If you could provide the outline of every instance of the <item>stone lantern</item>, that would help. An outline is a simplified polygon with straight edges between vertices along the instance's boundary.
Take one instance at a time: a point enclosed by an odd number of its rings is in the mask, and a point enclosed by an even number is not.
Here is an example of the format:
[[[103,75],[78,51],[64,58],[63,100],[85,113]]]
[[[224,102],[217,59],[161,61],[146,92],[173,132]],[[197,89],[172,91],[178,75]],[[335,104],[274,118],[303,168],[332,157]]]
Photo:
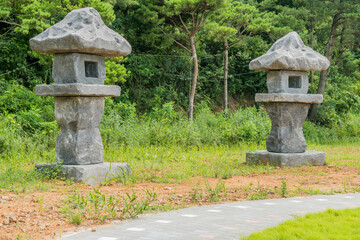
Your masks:
[[[120,96],[120,86],[105,86],[104,82],[106,74],[104,57],[127,56],[131,51],[131,47],[127,40],[105,25],[100,15],[94,8],[89,7],[72,11],[61,21],[30,40],[32,50],[45,54],[54,54],[52,74],[55,85],[37,85],[35,91],[37,96],[55,96],[55,117],[60,126],[61,130],[56,143],[56,156],[57,164],[40,164],[35,167],[40,170],[53,167],[60,163],[63,170],[61,174],[76,181],[84,181],[93,184],[115,176],[120,172],[130,173],[129,165],[122,163],[104,163],[104,153],[101,136],[98,127],[101,121],[104,109],[104,97],[113,97]]]
[[[246,163],[267,164],[281,166],[322,165],[325,163],[325,153],[316,151],[306,151],[307,146],[304,138],[302,128],[308,113],[309,108],[311,103],[322,103],[324,97],[320,94],[307,94],[309,86],[308,76],[306,71],[317,71],[326,70],[330,64],[327,58],[314,51],[310,48],[305,46],[299,35],[295,32],[291,32],[274,43],[274,44],[266,54],[255,59],[250,62],[249,68],[253,70],[268,71],[267,76],[267,81],[268,93],[257,93],[254,101],[263,103],[270,118],[272,123],[271,131],[267,139],[266,144],[267,151],[247,152],[246,159]]]

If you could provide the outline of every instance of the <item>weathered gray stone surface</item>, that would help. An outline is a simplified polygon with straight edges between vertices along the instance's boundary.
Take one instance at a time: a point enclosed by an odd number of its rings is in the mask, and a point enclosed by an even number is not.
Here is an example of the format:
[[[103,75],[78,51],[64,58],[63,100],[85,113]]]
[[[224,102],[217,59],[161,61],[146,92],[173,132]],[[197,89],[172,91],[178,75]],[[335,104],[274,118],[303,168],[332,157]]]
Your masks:
[[[265,102],[263,103],[269,102],[273,102],[273,103],[277,102],[282,103],[282,102],[295,103],[322,103],[323,101],[323,96],[320,94],[300,94],[280,93],[257,93],[255,96],[255,101],[258,102]]]
[[[267,82],[268,92],[271,93],[287,93],[302,94],[306,94],[308,91],[309,86],[309,82],[307,72],[303,71],[292,71],[282,70],[280,71],[269,71],[267,75]],[[293,83],[295,82],[296,84]]]
[[[269,164],[274,166],[285,167],[296,167],[309,165],[312,166],[320,166],[325,164],[326,156],[325,152],[313,151],[307,151],[303,153],[277,153],[269,152],[264,150],[264,151],[247,152],[246,157],[246,164],[262,164],[264,165]]]
[[[307,146],[303,134],[302,127],[306,118],[310,104],[298,103],[269,103],[265,106],[268,114],[272,122],[272,127],[269,135],[266,142],[266,147],[269,152],[286,153],[300,153],[305,152]]]
[[[104,110],[105,101],[103,97],[55,97],[55,117],[61,128],[63,130],[69,129],[74,131],[76,130],[92,128],[97,128],[100,124]]]
[[[96,55],[85,54],[77,53],[70,53],[66,54],[55,54],[54,57],[52,72],[52,76],[55,83],[56,84],[80,83],[89,84],[103,84],[106,76],[105,64],[104,57]]]
[[[30,40],[30,45],[33,50],[44,54],[67,53],[75,53],[73,52],[101,55],[105,57],[125,56],[131,53],[131,47],[127,40],[106,26],[101,18],[100,14],[93,8],[88,7],[71,11],[64,19]]]
[[[66,129],[61,131],[57,138],[56,147],[56,160],[63,163],[65,165],[83,165],[100,163],[104,163],[104,153],[101,136],[98,128],[92,128],[90,129],[86,129],[74,131],[70,129]]]
[[[35,92],[37,96],[67,96],[72,97],[76,96],[89,97],[93,96],[96,97],[115,97],[120,96],[121,90],[119,86],[111,85],[88,84],[76,83],[72,83],[70,84],[63,84],[41,85],[36,85]]]
[[[104,162],[104,153],[101,136],[98,127],[101,121],[104,109],[104,97],[55,97],[55,117],[59,124],[61,129],[61,132],[57,138],[56,149],[56,159],[64,164],[92,164]]]
[[[310,71],[317,71],[326,70],[330,64],[327,58],[318,53],[314,51],[309,47],[305,46],[299,35],[295,32],[291,32],[276,41],[266,54],[255,59],[250,62],[249,68],[253,70],[260,70],[264,71],[271,70],[287,70]]]
[[[52,171],[56,171],[57,168],[59,168],[63,171],[60,171],[59,176],[76,181],[81,181],[86,182],[93,186],[102,182],[119,176],[123,176],[125,174],[130,175],[131,170],[129,165],[126,163],[114,163],[104,162],[104,163],[88,165],[64,165],[60,166],[56,163],[36,164],[35,169],[39,171],[43,171],[47,172]]]

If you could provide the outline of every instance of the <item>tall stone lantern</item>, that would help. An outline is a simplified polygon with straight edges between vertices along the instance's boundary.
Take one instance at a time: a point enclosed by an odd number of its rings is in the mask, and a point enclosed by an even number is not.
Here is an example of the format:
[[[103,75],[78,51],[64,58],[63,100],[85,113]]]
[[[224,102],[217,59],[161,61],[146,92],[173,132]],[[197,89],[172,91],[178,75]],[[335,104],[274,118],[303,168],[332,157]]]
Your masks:
[[[267,164],[292,167],[304,165],[321,165],[325,164],[325,153],[317,151],[306,151],[307,146],[303,134],[302,128],[308,113],[309,108],[311,103],[322,103],[324,97],[320,94],[307,94],[309,86],[308,76],[306,71],[317,71],[326,70],[330,64],[327,58],[314,51],[310,48],[305,46],[299,35],[295,32],[291,32],[275,42],[266,54],[255,59],[250,62],[249,68],[253,70],[268,71],[267,76],[267,81],[268,93],[257,93],[254,101],[263,103],[270,118],[272,123],[271,131],[267,139],[266,144],[267,151],[247,152],[246,157],[246,163]]]
[[[104,151],[101,137],[98,127],[101,121],[104,109],[104,97],[113,97],[120,96],[120,86],[105,86],[104,82],[106,74],[104,57],[127,56],[131,51],[131,47],[127,40],[106,26],[98,12],[93,8],[89,7],[71,11],[64,19],[30,40],[31,50],[46,54],[54,54],[52,74],[55,85],[37,85],[35,91],[37,96],[55,96],[55,117],[60,126],[61,130],[56,143],[56,161],[62,164],[62,175],[75,180],[88,182],[92,184],[103,181],[105,177],[110,178],[123,171],[130,172],[129,165],[122,163],[104,163]],[[37,169],[52,168],[57,164],[38,164]]]

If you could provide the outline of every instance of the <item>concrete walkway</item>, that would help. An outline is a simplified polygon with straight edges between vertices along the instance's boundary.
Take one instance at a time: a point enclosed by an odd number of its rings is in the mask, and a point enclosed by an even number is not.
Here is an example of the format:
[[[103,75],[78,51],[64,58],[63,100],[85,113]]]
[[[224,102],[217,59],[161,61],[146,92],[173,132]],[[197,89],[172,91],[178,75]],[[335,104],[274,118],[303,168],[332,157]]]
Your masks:
[[[319,195],[303,198],[301,197],[228,203],[223,204],[194,207],[162,213],[144,215],[134,220],[123,221],[118,223],[98,228],[96,232],[86,231],[69,235],[60,239],[69,240],[166,240],[219,239],[224,240],[231,239],[235,239],[239,240],[240,236],[245,236],[253,232],[274,226],[286,220],[309,213],[323,211],[328,208],[339,209],[360,207],[360,194],[339,194],[337,195]]]

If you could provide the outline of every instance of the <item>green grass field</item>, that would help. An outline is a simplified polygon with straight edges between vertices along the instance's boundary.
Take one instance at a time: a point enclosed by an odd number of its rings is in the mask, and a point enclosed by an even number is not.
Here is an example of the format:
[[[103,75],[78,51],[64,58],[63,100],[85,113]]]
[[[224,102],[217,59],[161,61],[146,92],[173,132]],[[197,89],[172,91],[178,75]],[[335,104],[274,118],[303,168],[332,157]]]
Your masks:
[[[230,113],[213,113],[207,108],[198,111],[194,122],[190,123],[170,109],[153,116],[136,116],[125,118],[119,117],[119,112],[115,107],[107,109],[100,127],[105,151],[105,161],[112,162],[128,162],[132,169],[131,182],[146,181],[169,183],[174,182],[182,182],[196,176],[210,177],[222,179],[227,179],[237,175],[245,176],[255,173],[272,173],[276,168],[269,166],[252,166],[244,165],[246,152],[265,149],[265,142],[271,126],[270,120],[264,110],[253,107],[241,109]],[[44,180],[48,180],[49,176],[40,176],[33,171],[35,163],[55,162],[55,153],[56,137],[60,131],[56,122],[48,122],[34,123],[26,121],[22,122],[14,115],[9,114],[0,116],[0,188],[22,191],[31,188],[39,188]],[[306,121],[303,129],[309,150],[325,151],[327,155],[327,163],[338,167],[347,166],[354,166],[360,170],[360,129],[358,125],[360,116],[353,114],[349,114],[348,119],[343,125],[335,125],[331,128],[319,126]]]
[[[275,227],[264,230],[260,232],[254,233],[247,237],[241,238],[243,240],[264,240],[268,239],[275,240],[329,240],[353,240],[360,239],[360,208],[355,209],[335,210],[329,209],[324,212],[312,214],[308,214],[303,217],[299,217],[295,219],[284,222]]]
[[[164,146],[132,147],[128,147],[112,145],[105,149],[105,161],[116,162],[125,162],[129,163],[132,169],[132,176],[124,181],[136,182],[149,181],[166,183],[183,182],[193,177],[199,176],[226,179],[236,175],[247,176],[254,173],[258,174],[263,173],[270,174],[276,171],[277,168],[270,166],[254,166],[244,165],[246,158],[246,152],[248,151],[265,149],[264,144],[256,145],[257,144],[248,145],[244,143],[239,145],[227,146],[213,146],[191,147],[185,148],[181,146],[174,146],[168,147]],[[44,180],[47,181],[47,176],[40,176],[33,171],[35,163],[51,161],[56,157],[54,151],[42,152],[40,156],[35,152],[28,154],[23,154],[19,151],[19,155],[12,157],[17,161],[2,161],[0,172],[0,187],[20,191],[24,189],[39,188]],[[323,151],[327,152],[327,164],[336,166],[340,168],[344,166],[355,166],[360,171],[360,144],[354,143],[353,144],[323,145],[309,145],[308,149]],[[296,175],[297,168],[293,169],[289,168],[288,172]]]

